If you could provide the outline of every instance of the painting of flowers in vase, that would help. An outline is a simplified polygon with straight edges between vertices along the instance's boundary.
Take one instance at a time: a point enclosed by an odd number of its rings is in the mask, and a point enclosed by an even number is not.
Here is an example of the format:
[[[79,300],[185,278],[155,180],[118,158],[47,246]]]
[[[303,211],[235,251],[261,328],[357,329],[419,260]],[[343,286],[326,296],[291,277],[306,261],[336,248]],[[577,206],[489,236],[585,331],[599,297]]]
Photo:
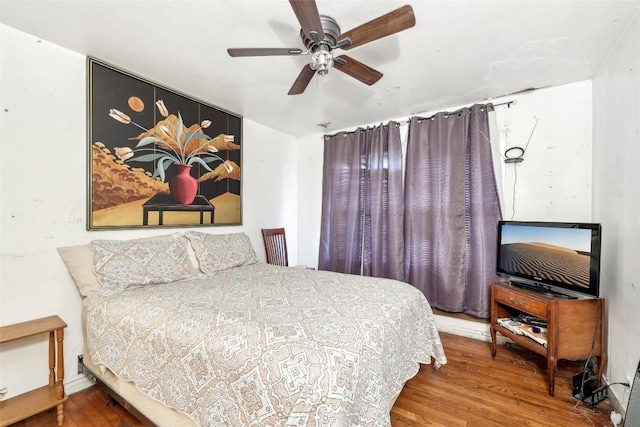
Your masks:
[[[232,225],[241,224],[241,141],[242,121],[241,117],[131,74],[89,57],[88,62],[89,155],[88,230],[143,227]]]

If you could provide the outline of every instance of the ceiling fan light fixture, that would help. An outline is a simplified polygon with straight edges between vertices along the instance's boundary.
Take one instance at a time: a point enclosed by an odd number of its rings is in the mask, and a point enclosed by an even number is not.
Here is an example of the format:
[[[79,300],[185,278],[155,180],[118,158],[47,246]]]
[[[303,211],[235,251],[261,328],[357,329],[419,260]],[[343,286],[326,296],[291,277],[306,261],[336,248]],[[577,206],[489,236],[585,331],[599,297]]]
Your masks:
[[[310,67],[322,76],[326,75],[331,67],[333,66],[333,57],[329,51],[325,50],[318,50],[312,54],[311,58]]]

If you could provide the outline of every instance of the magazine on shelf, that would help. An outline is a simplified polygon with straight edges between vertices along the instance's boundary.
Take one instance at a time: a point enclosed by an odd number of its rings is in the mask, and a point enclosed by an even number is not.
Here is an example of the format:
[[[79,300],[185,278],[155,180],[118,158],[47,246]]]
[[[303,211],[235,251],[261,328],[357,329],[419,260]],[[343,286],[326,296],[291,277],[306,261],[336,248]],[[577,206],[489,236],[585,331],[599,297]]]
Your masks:
[[[543,327],[537,327],[530,325],[525,324],[521,324],[520,328],[524,335],[547,347],[547,329]]]
[[[524,335],[534,340],[547,348],[547,328],[545,327],[532,325],[521,322],[521,319],[517,317],[513,317],[509,318],[498,318],[498,324],[517,335]]]
[[[524,333],[520,328],[521,323],[518,318],[513,317],[511,318],[499,318],[498,320],[498,324],[503,327],[518,335],[523,335]]]

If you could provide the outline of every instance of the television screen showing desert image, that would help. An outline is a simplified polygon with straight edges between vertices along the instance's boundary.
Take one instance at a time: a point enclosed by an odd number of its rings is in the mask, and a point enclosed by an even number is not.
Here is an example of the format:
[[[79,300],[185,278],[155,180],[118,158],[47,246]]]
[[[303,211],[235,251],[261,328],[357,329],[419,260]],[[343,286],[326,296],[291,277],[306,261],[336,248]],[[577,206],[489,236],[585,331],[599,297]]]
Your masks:
[[[500,268],[507,273],[519,273],[541,278],[588,288],[590,275],[591,230],[586,229],[525,226],[505,224],[501,235]]]

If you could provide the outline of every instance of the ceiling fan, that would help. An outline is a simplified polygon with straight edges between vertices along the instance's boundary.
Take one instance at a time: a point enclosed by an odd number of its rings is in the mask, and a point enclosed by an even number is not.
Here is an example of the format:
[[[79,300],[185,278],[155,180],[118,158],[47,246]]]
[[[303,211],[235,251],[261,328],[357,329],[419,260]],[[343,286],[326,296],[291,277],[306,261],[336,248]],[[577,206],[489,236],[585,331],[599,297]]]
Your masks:
[[[411,5],[406,5],[343,33],[335,20],[328,16],[319,14],[315,0],[289,0],[292,7],[301,26],[300,36],[307,51],[297,48],[230,48],[226,50],[231,57],[264,56],[291,56],[311,54],[310,63],[304,66],[288,93],[290,95],[295,95],[303,93],[313,77],[317,73],[322,76],[327,74],[331,66],[368,85],[373,85],[382,77],[382,73],[346,55],[333,56],[332,51],[336,49],[348,50],[415,26],[415,17]]]

